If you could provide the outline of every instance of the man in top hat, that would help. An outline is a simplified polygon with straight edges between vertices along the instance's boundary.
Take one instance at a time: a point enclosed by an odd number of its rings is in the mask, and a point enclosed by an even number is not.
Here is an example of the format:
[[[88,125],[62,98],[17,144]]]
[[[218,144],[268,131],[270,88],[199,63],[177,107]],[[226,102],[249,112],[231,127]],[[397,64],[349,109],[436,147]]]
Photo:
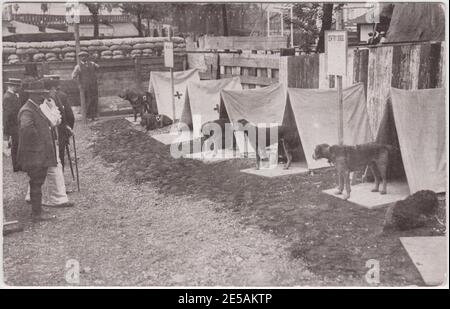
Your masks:
[[[17,154],[17,159],[21,169],[27,173],[29,177],[30,193],[32,212],[32,220],[35,222],[54,219],[55,217],[42,210],[42,186],[46,178],[48,167],[57,167],[57,162],[55,140],[56,135],[55,128],[52,124],[52,120],[56,120],[56,114],[50,119],[43,113],[41,105],[44,104],[44,100],[49,99],[49,91],[44,89],[27,89],[26,91],[30,97],[20,110],[18,115],[19,129],[19,142]]]
[[[80,59],[80,64],[75,66],[74,70],[72,73],[72,78],[78,80],[79,86],[84,90],[84,94],[86,106],[87,110],[86,111],[87,118],[92,120],[96,120],[98,113],[98,87],[96,73],[99,67],[99,65],[89,60],[89,55],[86,51],[81,51],[78,55]]]
[[[21,87],[21,83],[20,79],[14,79],[10,78],[9,80],[5,82],[7,89],[3,96],[3,124],[4,140],[8,140],[8,145],[11,149],[11,154],[13,169],[14,173],[20,170],[17,160],[17,151],[19,139],[19,132],[17,116],[21,107],[22,107],[21,100],[19,93]]]

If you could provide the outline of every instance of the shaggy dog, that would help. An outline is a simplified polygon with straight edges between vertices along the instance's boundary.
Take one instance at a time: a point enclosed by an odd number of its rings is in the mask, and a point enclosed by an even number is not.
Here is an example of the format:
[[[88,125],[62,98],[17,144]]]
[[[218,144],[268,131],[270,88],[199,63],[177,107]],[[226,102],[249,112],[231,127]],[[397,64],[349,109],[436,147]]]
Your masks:
[[[290,165],[291,165],[294,151],[298,150],[300,143],[300,138],[298,134],[297,129],[293,127],[281,125],[282,126],[278,126],[278,142],[282,145],[287,161],[283,169],[289,169]],[[241,119],[237,122],[242,125],[244,129],[245,134],[249,137],[248,131],[254,129],[256,133],[255,140],[253,138],[249,138],[249,140],[256,152],[256,169],[260,169],[260,161],[266,161],[269,159],[265,157],[265,148],[270,140],[270,128],[266,128],[264,133],[265,137],[266,144],[260,144],[259,135],[261,130],[260,130],[251,124],[245,119]],[[264,136],[260,137],[263,141]]]
[[[375,186],[372,192],[380,192],[380,194],[387,194],[387,185],[386,172],[389,161],[389,153],[392,149],[392,147],[388,145],[373,143],[368,143],[354,146],[340,145],[329,146],[328,144],[321,144],[316,146],[313,156],[314,161],[324,158],[334,165],[335,165],[338,175],[338,181],[339,185],[336,194],[342,194],[345,185],[346,193],[344,197],[345,200],[349,198],[351,190],[350,181],[350,172],[356,171],[367,166],[371,169],[375,180]],[[379,191],[380,182],[382,182],[382,190]]]
[[[128,101],[132,107],[134,116],[134,121],[137,121],[137,115],[140,114],[142,120],[144,113],[157,114],[157,111],[153,96],[150,92],[142,92],[132,89],[126,89],[118,95],[121,98]]]
[[[386,210],[385,221],[383,231],[400,230],[406,230],[424,226],[427,222],[434,218],[437,219],[438,199],[435,192],[428,190],[421,190],[403,200],[397,202]]]

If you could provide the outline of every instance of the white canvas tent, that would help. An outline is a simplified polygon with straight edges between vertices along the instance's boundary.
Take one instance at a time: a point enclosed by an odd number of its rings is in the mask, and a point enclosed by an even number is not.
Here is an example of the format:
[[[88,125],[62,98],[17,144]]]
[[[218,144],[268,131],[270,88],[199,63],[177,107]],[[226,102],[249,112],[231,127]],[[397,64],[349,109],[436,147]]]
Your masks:
[[[239,90],[223,90],[221,93],[227,112],[231,122],[235,123],[240,119],[245,119],[255,125],[259,123],[263,123],[267,124],[274,123],[281,124],[283,120],[284,111],[286,103],[286,95],[284,87],[280,84],[275,84],[262,88]]]
[[[445,192],[447,187],[447,163],[446,140],[446,123],[445,92],[444,88],[415,90],[404,90],[391,88],[392,107],[397,134],[404,168],[410,192],[412,194],[420,190],[428,189],[437,192]]]
[[[300,137],[308,169],[315,169],[330,166],[325,159],[316,161],[311,158],[316,145],[324,143],[331,145],[338,143],[338,117],[337,90],[333,89],[310,89],[288,88],[288,99]],[[342,90],[343,91],[344,125],[344,144],[353,145],[370,142],[374,139],[370,128],[365,99],[364,88],[362,84],[356,84]]]
[[[216,107],[220,108],[221,102],[221,98],[220,93],[223,89],[228,90],[242,90],[239,76],[233,78],[229,78],[217,80],[197,81],[190,81],[187,85],[186,98],[181,116],[181,122],[193,127],[193,136],[200,136],[202,124],[219,119],[219,111]]]
[[[263,126],[268,127],[276,125],[281,125],[283,121],[283,117],[286,104],[286,89],[280,84],[275,84],[262,88],[239,90],[223,90],[221,94],[226,110],[231,122],[236,125],[239,119],[245,119],[254,125],[259,127]],[[254,153],[253,145],[246,140],[241,132],[235,132],[236,141],[241,154]],[[278,142],[266,148],[269,155],[269,168],[277,164],[278,156]],[[266,141],[268,145],[271,141]]]
[[[191,70],[174,72],[174,93],[172,93],[170,72],[150,72],[149,92],[154,93],[156,100],[159,115],[160,114],[165,115],[172,119],[173,118],[172,101],[172,95],[175,99],[175,118],[180,119],[182,110],[185,102],[187,85],[189,81],[201,81],[197,69],[193,69]]]

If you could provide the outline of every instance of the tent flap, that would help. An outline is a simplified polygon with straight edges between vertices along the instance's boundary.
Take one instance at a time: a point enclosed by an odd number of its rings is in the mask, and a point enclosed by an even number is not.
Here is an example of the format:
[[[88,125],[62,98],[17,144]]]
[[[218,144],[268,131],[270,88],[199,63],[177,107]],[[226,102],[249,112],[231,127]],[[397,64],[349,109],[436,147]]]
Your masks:
[[[197,69],[191,69],[193,70],[182,71],[173,73],[174,77],[174,94],[170,95],[172,93],[171,86],[171,81],[170,72],[151,72],[150,75],[149,92],[153,92],[155,96],[159,114],[165,115],[172,119],[173,118],[172,101],[172,95],[175,97],[175,118],[180,119],[182,110],[185,103],[187,85],[189,81],[200,81],[199,73]]]
[[[445,90],[441,88],[435,89],[411,90],[404,90],[393,88],[391,90],[393,113],[399,141],[402,158],[407,179],[411,194],[421,190],[428,189],[437,192],[445,192],[446,188],[446,179],[447,166],[446,145]]]
[[[204,123],[219,119],[219,112],[216,108],[216,105],[220,107],[221,101],[220,93],[223,89],[230,90],[242,90],[242,88],[239,77],[232,77],[234,78],[229,78],[217,80],[209,80],[194,82],[189,82],[187,86],[186,99],[182,113],[181,120],[183,122],[190,126],[192,125],[195,133],[200,133],[201,127]]]
[[[320,160],[316,161],[311,158],[316,145],[324,143],[332,145],[338,143],[338,117],[337,90],[333,89],[311,89],[289,88],[288,91],[289,102],[292,109],[300,136],[309,170],[329,166],[327,160]],[[365,143],[373,141],[373,136],[369,125],[364,88],[361,83],[350,86],[343,91],[344,125],[344,143],[348,145],[353,145]]]
[[[221,92],[222,98],[231,122],[235,123],[240,119],[245,119],[254,125],[261,124],[269,125],[269,124],[273,123],[282,124],[286,101],[285,90],[281,84],[274,84],[267,87],[247,90],[224,90]]]

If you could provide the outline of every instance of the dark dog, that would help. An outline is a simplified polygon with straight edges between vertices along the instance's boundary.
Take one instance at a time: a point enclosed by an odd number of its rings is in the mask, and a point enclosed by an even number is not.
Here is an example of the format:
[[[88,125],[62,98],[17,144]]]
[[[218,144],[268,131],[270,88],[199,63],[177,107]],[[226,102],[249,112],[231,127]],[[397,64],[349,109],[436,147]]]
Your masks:
[[[389,160],[389,154],[392,149],[392,147],[388,145],[373,143],[368,143],[354,146],[340,145],[329,146],[328,144],[321,144],[316,146],[313,156],[313,159],[318,160],[323,158],[328,159],[329,162],[336,166],[338,177],[338,181],[339,185],[336,194],[342,194],[345,185],[346,193],[343,199],[349,199],[351,190],[350,181],[350,172],[356,171],[367,166],[371,169],[375,180],[375,186],[372,192],[380,192],[380,194],[387,194],[387,184],[386,173]],[[383,184],[381,192],[379,190],[380,180]]]
[[[144,114],[147,113],[153,114],[157,114],[157,110],[154,98],[152,93],[146,92],[142,92],[132,89],[126,89],[118,95],[121,98],[128,101],[132,107],[134,116],[134,121],[137,121],[137,115],[140,114],[142,120]]]
[[[145,128],[147,131],[156,129],[158,125],[157,118],[156,120],[157,115],[156,115],[148,113],[141,116],[141,126]]]
[[[174,124],[173,123],[173,122],[168,116],[160,114],[158,114],[157,116],[156,114],[156,119],[158,127],[160,128]]]
[[[141,115],[141,126],[143,126],[147,131],[152,130],[170,125],[174,122],[168,117],[164,115],[160,115],[148,113]]]
[[[428,190],[421,190],[403,200],[397,201],[394,205],[390,206],[386,212],[383,231],[400,230],[406,230],[424,226],[433,219],[436,219],[438,223],[440,223],[437,215],[439,204],[436,192]]]
[[[295,127],[280,125],[282,126],[278,126],[278,142],[282,145],[287,161],[283,169],[289,169],[292,162],[293,154],[295,151],[299,149],[300,143],[300,138],[297,130]],[[249,139],[256,152],[256,161],[257,169],[261,168],[260,167],[260,161],[266,161],[269,159],[265,157],[265,149],[268,144],[270,140],[270,128],[266,128],[264,133],[265,137],[266,144],[260,144],[264,137],[259,138],[259,129],[252,125],[245,119],[241,119],[237,122],[247,129],[247,130],[243,130],[248,137],[248,133],[248,129],[252,130],[256,130],[256,134],[255,140]]]
[[[230,124],[230,120],[222,118],[216,120],[207,122],[201,126],[201,132],[203,133],[202,144],[207,140],[213,139],[215,141],[214,144],[218,146],[219,142],[216,138],[221,138],[221,148],[224,149],[226,148],[226,136],[230,136],[233,138],[231,147],[232,146],[234,150],[235,142],[233,131],[233,129]],[[220,128],[220,135],[216,134],[215,135],[215,131],[209,131],[212,123],[217,124]],[[214,150],[214,155],[217,154],[218,148],[219,147],[215,146],[213,152]]]

